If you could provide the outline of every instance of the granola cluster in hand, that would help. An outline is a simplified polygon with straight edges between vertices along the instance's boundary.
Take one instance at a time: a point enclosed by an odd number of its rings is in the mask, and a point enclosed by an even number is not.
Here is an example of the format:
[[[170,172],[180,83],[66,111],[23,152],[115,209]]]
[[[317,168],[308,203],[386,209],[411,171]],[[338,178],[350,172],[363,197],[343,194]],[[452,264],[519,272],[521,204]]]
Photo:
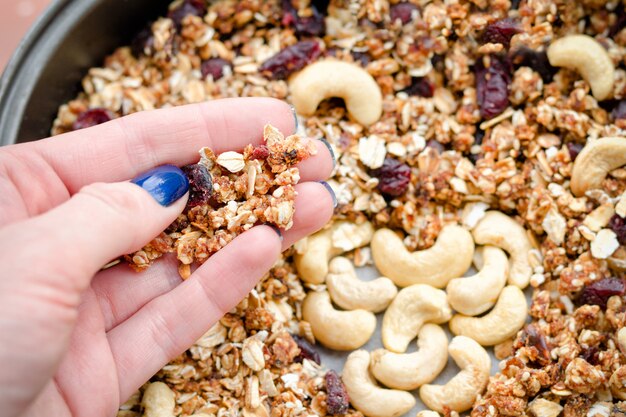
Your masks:
[[[135,270],[145,269],[156,259],[169,252],[174,252],[180,262],[179,273],[184,279],[190,275],[192,263],[202,263],[240,234],[257,224],[267,224],[287,230],[292,227],[296,193],[295,186],[300,179],[297,164],[317,151],[310,142],[304,142],[297,134],[286,137],[271,125],[266,125],[263,132],[264,144],[256,146],[247,145],[241,153],[230,151],[217,155],[209,148],[200,149],[200,162],[182,168],[190,180],[190,196],[185,210],[166,230],[142,249],[125,258]]]

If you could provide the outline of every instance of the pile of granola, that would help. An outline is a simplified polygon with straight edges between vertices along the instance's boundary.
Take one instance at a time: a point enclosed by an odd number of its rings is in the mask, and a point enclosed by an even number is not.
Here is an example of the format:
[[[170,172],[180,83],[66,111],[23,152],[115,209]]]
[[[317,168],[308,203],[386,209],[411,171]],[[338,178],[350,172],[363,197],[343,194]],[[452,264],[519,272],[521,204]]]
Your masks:
[[[84,92],[60,109],[53,128],[54,135],[138,111],[227,97],[268,96],[290,101],[289,76],[317,60],[333,58],[361,66],[374,78],[383,95],[382,118],[367,127],[352,120],[341,100],[326,100],[300,126],[308,137],[324,137],[334,148],[338,164],[330,183],[339,199],[334,218],[390,228],[403,235],[406,247],[414,251],[432,246],[444,225],[460,222],[475,207],[497,209],[510,215],[526,228],[535,248],[529,258],[533,271],[532,322],[512,340],[494,347],[502,365],[472,409],[473,416],[606,416],[626,413],[626,349],[626,316],[624,274],[626,270],[626,169],[612,169],[599,187],[575,196],[569,186],[574,162],[584,145],[608,136],[626,137],[626,12],[621,1],[513,0],[332,0],[328,5],[301,0],[218,0],[208,5],[202,0],[179,0],[172,4],[168,16],[155,21],[131,46],[117,49],[100,68],[92,68],[83,81]],[[165,382],[176,392],[176,416],[203,412],[209,415],[325,415],[326,384],[313,360],[294,361],[300,350],[290,333],[314,340],[300,309],[306,292],[292,265],[293,251],[288,251],[252,294],[193,347],[154,377]],[[578,71],[551,66],[545,50],[556,39],[579,32],[595,38],[616,66],[611,99],[598,101]],[[264,368],[256,373],[257,360],[245,360],[251,346],[263,343]],[[367,246],[350,254],[356,266],[373,264]],[[123,407],[122,416],[136,416],[140,410],[138,397]],[[199,238],[207,231],[193,224]]]

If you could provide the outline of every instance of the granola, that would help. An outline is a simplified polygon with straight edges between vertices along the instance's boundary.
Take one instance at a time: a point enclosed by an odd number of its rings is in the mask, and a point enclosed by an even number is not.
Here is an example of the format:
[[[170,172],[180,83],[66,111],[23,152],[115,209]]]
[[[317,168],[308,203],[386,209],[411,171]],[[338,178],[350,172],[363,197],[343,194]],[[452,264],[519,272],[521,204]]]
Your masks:
[[[534,247],[529,256],[532,272],[531,322],[512,339],[494,347],[501,366],[473,407],[472,416],[605,416],[626,414],[626,382],[624,276],[626,269],[626,170],[612,170],[599,187],[577,197],[570,187],[573,163],[585,144],[606,136],[626,137],[626,12],[621,1],[506,0],[331,0],[327,7],[304,0],[218,0],[208,5],[199,0],[176,0],[167,17],[159,18],[129,47],[118,48],[100,68],[91,68],[83,82],[84,93],[60,108],[52,130],[56,134],[84,126],[88,109],[104,108],[111,118],[139,111],[225,97],[266,96],[291,101],[288,75],[317,60],[333,58],[361,66],[374,78],[383,95],[383,113],[378,121],[366,127],[351,119],[342,101],[322,101],[314,115],[302,120],[300,133],[326,139],[333,146],[338,164],[330,182],[339,202],[334,218],[390,228],[402,235],[409,251],[431,247],[445,225],[456,222],[472,229],[488,209],[501,210],[524,226]],[[293,363],[300,349],[292,344],[286,331],[314,342],[311,326],[300,317],[305,288],[293,269],[292,253],[306,249],[306,240],[289,250],[249,297],[191,348],[152,379],[165,381],[176,392],[176,417],[201,412],[210,415],[327,415],[323,370],[308,359]],[[545,49],[557,38],[582,33],[592,36],[603,46],[616,68],[611,100],[597,101],[588,84],[575,70],[551,67]],[[144,249],[141,262],[147,263],[174,245],[174,237],[163,234]],[[369,246],[349,253],[356,266],[373,265]],[[121,416],[139,415],[139,394],[122,407]],[[238,156],[228,154],[222,161],[235,170],[242,164]],[[290,61],[283,52],[300,43],[298,60]],[[209,249],[188,255],[190,260],[202,260]],[[266,63],[282,52],[282,67]],[[181,16],[180,9],[196,11]],[[258,353],[263,342],[263,359]]]

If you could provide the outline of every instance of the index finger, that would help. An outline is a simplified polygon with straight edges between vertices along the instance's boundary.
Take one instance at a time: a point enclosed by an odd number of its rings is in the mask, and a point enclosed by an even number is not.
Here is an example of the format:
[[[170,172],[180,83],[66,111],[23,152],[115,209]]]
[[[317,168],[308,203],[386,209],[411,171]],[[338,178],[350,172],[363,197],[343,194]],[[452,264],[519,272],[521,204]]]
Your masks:
[[[87,129],[68,133],[29,144],[28,151],[40,154],[53,168],[72,194],[85,185],[96,182],[111,182],[127,180],[151,168],[164,164],[184,165],[198,160],[198,150],[203,147],[209,147],[217,153],[227,150],[240,149],[248,144],[261,143],[264,124],[270,123],[287,135],[295,132],[295,118],[291,107],[285,102],[270,98],[238,98],[234,99],[223,99],[171,108],[136,113]]]

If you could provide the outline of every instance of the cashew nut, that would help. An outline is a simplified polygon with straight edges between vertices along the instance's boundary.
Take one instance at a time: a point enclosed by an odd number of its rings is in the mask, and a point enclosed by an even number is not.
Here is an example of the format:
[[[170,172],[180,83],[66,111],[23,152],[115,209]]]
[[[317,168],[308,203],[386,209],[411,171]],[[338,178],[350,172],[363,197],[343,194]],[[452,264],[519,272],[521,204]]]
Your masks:
[[[374,79],[368,72],[357,65],[345,62],[333,60],[324,60],[312,64],[293,76],[290,81],[290,88],[292,95],[292,102],[298,113],[307,116],[313,115],[319,104],[322,100],[332,97],[342,98],[350,115],[359,123],[366,126],[378,121],[382,113],[382,94],[380,88]]]
[[[175,401],[175,394],[164,382],[154,382],[149,384],[143,394],[142,401],[142,405],[145,417],[174,417]]]
[[[498,211],[488,211],[472,231],[475,243],[481,245],[491,245],[499,247],[509,253],[510,257],[510,267],[508,283],[517,286],[522,289],[528,285],[532,274],[532,269],[529,259],[529,254],[532,249],[532,244],[524,228],[518,223],[510,217]]]
[[[342,378],[352,405],[367,417],[395,417],[403,415],[411,409],[416,403],[415,398],[410,393],[398,390],[386,389],[379,387],[370,374],[369,370],[370,360],[370,356],[368,352],[363,350],[358,350],[351,353],[348,357],[344,366],[342,374]]]
[[[599,101],[604,100],[610,97],[613,91],[615,69],[613,62],[604,47],[593,38],[587,35],[578,34],[566,36],[555,41],[548,47],[547,54],[550,64],[557,67],[565,67],[577,70],[590,86],[594,97]]]
[[[479,272],[471,277],[463,278],[457,278],[450,281],[446,289],[448,296],[448,301],[451,307],[460,313],[471,316],[478,315],[486,311],[494,305],[502,289],[505,285],[507,280],[509,268],[509,262],[505,253],[499,248],[492,246],[487,246],[476,252],[482,252],[482,266]]]
[[[458,412],[462,412],[470,408],[479,394],[484,390],[488,381],[491,365],[491,361],[488,352],[471,338],[463,336],[456,336],[452,340],[448,348],[449,353],[461,371],[444,385],[424,385],[420,388],[419,395],[424,404],[430,408],[439,412],[444,412],[444,406]]]
[[[415,284],[427,284],[439,288],[444,288],[450,279],[461,276],[467,271],[471,264],[474,250],[474,242],[471,235],[465,228],[455,225],[449,225],[444,227],[434,245],[428,249],[411,253],[406,248],[401,238],[389,229],[380,229],[375,232],[371,243],[372,255],[376,266],[383,275],[389,277],[397,285],[403,287]]]
[[[440,414],[434,411],[430,410],[422,410],[416,414],[416,417],[440,417]]]
[[[491,346],[502,342],[512,337],[524,326],[527,316],[527,306],[526,299],[523,292],[516,286],[510,285],[503,289],[497,302],[492,310],[487,314],[481,317],[471,317],[460,315],[455,315],[451,320],[449,324],[450,331],[455,334],[470,337],[479,343],[484,346]]]
[[[626,139],[617,137],[607,137],[590,142],[584,147],[575,160],[572,172],[570,187],[574,195],[578,197],[584,195],[586,191],[594,189],[600,189],[603,181],[609,172],[626,164]]]
[[[365,282],[358,279],[352,262],[346,258],[342,257],[337,257],[330,262],[329,269],[329,273],[326,279],[327,288],[334,303],[343,309],[350,310],[362,309],[376,313],[384,310],[395,297],[397,293],[397,289],[391,280],[385,277],[381,277],[375,280]]]
[[[356,248],[366,245],[371,241],[374,230],[372,225],[368,222],[357,224],[345,221],[340,221],[332,224],[330,228],[318,232],[307,238],[306,248],[303,254],[295,254],[294,259],[296,268],[302,280],[308,283],[317,284],[323,283],[328,273],[328,263],[331,258]]]
[[[421,329],[418,336],[418,351],[410,354],[402,354],[390,352],[380,348],[371,353],[371,370],[375,378],[383,384],[392,388],[407,390],[413,390],[424,384],[434,380],[446,366],[448,356],[447,349],[448,339],[442,328],[434,324],[425,324]]]
[[[329,293],[325,291],[320,292],[312,291],[307,294],[302,306],[302,313],[304,320],[310,323],[315,338],[327,347],[336,350],[351,350],[359,348],[371,338],[376,328],[376,318],[373,313],[363,310],[343,311],[337,310],[332,306]]]
[[[398,353],[405,352],[411,340],[417,336],[424,323],[429,322],[438,324],[446,322],[451,318],[451,310],[447,302],[445,292],[423,284],[417,284],[402,289],[390,305],[384,314],[381,331],[383,344],[386,349]]]

